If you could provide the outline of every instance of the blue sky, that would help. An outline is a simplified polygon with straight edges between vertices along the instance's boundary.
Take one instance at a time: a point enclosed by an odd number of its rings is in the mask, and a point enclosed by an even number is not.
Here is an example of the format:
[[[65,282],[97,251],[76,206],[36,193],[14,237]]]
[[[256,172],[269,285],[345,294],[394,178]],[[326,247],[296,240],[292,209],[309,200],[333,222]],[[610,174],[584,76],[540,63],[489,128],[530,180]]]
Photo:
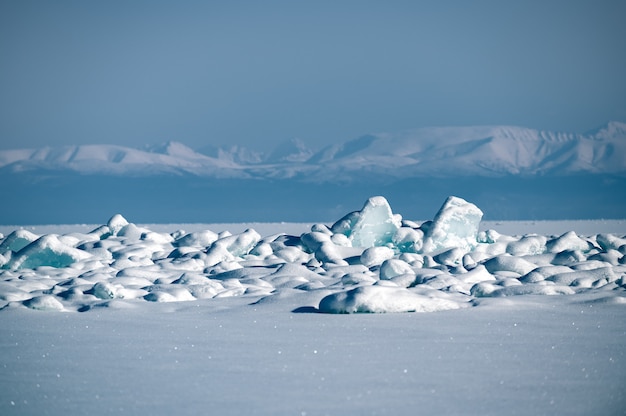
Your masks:
[[[295,137],[317,146],[354,138],[367,133],[446,125],[510,124],[542,129],[583,132],[611,120],[626,121],[626,3],[622,1],[284,1],[55,1],[3,0],[0,5],[0,149],[66,144],[107,143],[137,146],[176,139],[198,149],[207,145],[243,145],[261,150]]]

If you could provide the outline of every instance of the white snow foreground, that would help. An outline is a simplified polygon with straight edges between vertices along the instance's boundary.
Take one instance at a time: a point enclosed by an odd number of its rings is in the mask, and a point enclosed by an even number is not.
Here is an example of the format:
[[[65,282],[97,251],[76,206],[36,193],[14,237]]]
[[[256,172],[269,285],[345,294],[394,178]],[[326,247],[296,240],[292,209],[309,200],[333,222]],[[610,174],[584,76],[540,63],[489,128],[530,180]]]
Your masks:
[[[98,307],[129,307],[142,301],[157,302],[189,301],[238,296],[249,298],[251,303],[277,301],[306,292],[317,304],[299,306],[324,313],[434,312],[480,305],[480,298],[525,295],[549,295],[600,292],[620,302],[626,300],[626,238],[610,234],[579,236],[572,231],[559,236],[527,235],[519,237],[503,235],[494,230],[478,232],[482,213],[476,206],[460,198],[450,196],[432,220],[419,224],[393,213],[385,197],[377,196],[369,199],[361,210],[350,213],[331,226],[315,223],[310,231],[299,236],[280,234],[263,237],[252,229],[233,235],[228,232],[216,233],[209,230],[187,233],[181,230],[168,233],[155,232],[129,222],[117,214],[106,224],[88,233],[51,234],[39,236],[24,230],[16,230],[0,240],[0,307],[5,310],[17,307],[61,311],[88,311]]]

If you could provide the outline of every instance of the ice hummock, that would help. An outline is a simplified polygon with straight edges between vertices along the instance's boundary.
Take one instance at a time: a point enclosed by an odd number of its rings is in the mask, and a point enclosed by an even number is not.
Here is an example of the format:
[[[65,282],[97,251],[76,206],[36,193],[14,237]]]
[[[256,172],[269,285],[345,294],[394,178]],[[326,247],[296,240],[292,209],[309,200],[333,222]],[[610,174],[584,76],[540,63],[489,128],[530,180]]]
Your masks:
[[[393,213],[387,200],[381,196],[376,196],[368,199],[361,210],[349,214],[335,223],[331,229],[333,233],[346,235],[349,239],[353,247],[368,247],[383,246],[392,242],[393,237],[401,226],[401,216]]]
[[[27,230],[21,229],[12,232],[4,238],[0,244],[0,255],[9,251],[17,252],[39,238],[39,236]]]
[[[476,206],[459,197],[449,196],[436,215],[432,223],[428,227],[425,233],[423,249],[424,252],[435,252],[453,248],[460,248],[468,251],[475,247],[477,243],[477,236],[480,222],[484,213]]]
[[[491,230],[478,233],[483,211],[459,197],[449,197],[432,220],[420,224],[394,214],[385,197],[375,196],[367,200],[361,210],[350,213],[332,225],[316,224],[300,236],[275,234],[264,237],[251,228],[239,233],[204,231],[163,233],[140,227],[116,214],[105,224],[88,233],[35,235],[27,232],[13,232],[0,241],[0,309],[16,305],[43,310],[84,311],[112,302],[180,302],[237,296],[262,297],[267,301],[292,293],[308,293],[317,299],[318,311],[332,313],[433,311],[468,307],[478,298],[532,294],[572,294],[593,289],[620,289],[626,286],[626,239],[610,234],[599,234],[594,237],[581,237],[572,232],[555,237],[532,235],[510,237]]]
[[[78,261],[84,260],[91,257],[89,253],[66,244],[60,240],[58,236],[51,234],[41,237],[24,247],[12,255],[10,259],[2,268],[15,269],[33,269],[43,266],[49,266],[57,268],[64,268]]]

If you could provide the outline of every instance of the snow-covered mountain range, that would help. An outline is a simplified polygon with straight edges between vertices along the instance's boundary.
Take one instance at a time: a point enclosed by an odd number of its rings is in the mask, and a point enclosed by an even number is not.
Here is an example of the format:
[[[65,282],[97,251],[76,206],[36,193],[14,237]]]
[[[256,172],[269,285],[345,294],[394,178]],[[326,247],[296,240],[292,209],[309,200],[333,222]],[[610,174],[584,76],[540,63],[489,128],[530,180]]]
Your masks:
[[[229,149],[204,148],[198,151],[176,142],[139,149],[114,145],[84,145],[0,151],[0,169],[6,173],[53,171],[114,175],[147,176],[158,174],[192,175],[202,177],[251,179],[256,178],[298,178],[309,182],[350,181],[372,177],[394,179],[417,177],[493,176],[520,175],[616,174],[623,176],[626,172],[626,123],[610,122],[606,126],[585,134],[540,131],[523,127],[495,126],[424,128],[394,133],[385,133],[368,135],[313,151],[300,139],[291,140],[264,154],[236,146]]]
[[[556,133],[517,127],[462,127],[424,128],[401,132],[369,135],[314,151],[301,140],[288,141],[265,153],[240,147],[192,149],[180,143],[172,142],[140,149],[113,145],[86,145],[0,151],[0,224],[96,223],[118,212],[139,222],[223,222],[278,221],[305,222],[334,218],[341,213],[358,207],[370,196],[383,195],[411,218],[430,218],[446,196],[455,195],[484,207],[487,219],[547,219],[624,218],[626,202],[626,123],[613,122],[586,134]]]

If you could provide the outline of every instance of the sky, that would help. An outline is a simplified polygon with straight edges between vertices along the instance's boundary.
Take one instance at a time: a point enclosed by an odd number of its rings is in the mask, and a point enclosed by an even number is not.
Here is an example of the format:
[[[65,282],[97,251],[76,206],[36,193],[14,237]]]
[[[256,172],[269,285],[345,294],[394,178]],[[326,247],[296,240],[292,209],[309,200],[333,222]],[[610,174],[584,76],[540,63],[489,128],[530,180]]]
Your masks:
[[[0,149],[79,144],[122,144],[136,147],[175,140],[196,148],[239,145],[263,150],[297,137],[314,147],[351,139],[369,133],[398,131],[417,127],[506,124],[541,129],[583,133],[612,120],[626,121],[626,2],[561,0],[527,1],[260,1],[90,1],[4,0],[0,2]]]

